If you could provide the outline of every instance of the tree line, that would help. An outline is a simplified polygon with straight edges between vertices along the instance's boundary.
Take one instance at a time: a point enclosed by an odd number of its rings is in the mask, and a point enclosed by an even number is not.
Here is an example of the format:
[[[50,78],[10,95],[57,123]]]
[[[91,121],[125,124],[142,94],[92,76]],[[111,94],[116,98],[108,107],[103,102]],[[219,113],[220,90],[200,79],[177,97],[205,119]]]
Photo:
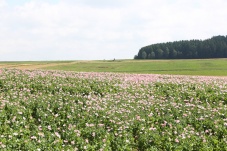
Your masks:
[[[135,55],[134,59],[192,59],[213,58],[227,58],[227,36],[215,36],[211,38],[204,40],[186,40],[171,42],[154,44],[147,46],[143,47],[139,50],[138,55]]]

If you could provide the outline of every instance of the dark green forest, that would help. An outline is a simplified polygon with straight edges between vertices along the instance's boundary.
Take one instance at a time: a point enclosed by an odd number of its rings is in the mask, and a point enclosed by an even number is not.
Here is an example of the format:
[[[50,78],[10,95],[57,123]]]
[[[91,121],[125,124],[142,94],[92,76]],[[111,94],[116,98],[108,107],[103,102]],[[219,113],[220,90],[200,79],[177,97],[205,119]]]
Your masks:
[[[134,59],[193,59],[214,58],[227,58],[227,36],[215,36],[211,38],[204,40],[186,40],[171,42],[154,44],[143,47],[139,50],[138,55],[135,55]]]

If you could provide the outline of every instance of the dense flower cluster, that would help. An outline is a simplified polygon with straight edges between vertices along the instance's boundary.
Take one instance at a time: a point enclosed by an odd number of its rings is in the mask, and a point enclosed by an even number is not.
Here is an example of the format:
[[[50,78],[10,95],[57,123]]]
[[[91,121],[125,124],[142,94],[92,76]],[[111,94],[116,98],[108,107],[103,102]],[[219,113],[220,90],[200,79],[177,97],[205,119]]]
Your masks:
[[[0,69],[0,150],[78,150],[168,150],[227,150],[227,84],[227,78],[223,77],[176,76],[166,75],[132,74],[98,73],[84,73],[53,71],[44,71],[14,70]]]

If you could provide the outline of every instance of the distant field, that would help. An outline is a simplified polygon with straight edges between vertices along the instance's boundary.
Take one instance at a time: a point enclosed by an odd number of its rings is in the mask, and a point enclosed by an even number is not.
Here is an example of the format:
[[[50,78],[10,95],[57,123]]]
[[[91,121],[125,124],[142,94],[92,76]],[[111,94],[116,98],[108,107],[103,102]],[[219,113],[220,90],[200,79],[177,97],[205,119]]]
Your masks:
[[[8,62],[0,62],[0,68],[9,68],[13,69],[11,68],[22,69],[42,69],[46,67],[56,66],[57,65],[61,65],[68,64],[68,65],[73,62],[75,61],[10,61]]]
[[[163,74],[186,75],[198,75],[221,76],[227,76],[227,59],[190,59],[186,60],[118,60],[112,61],[108,60],[96,61],[67,61],[33,62],[0,62],[0,68],[8,68],[31,69],[35,69],[56,70],[72,71],[85,72],[108,72],[131,73],[144,73]]]

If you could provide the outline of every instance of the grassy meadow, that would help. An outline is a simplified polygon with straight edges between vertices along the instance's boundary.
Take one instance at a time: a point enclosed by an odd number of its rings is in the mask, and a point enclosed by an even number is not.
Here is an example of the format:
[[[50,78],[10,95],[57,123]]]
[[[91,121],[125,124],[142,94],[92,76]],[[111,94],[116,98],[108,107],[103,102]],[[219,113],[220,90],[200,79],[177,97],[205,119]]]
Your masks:
[[[83,72],[105,72],[128,73],[135,73],[158,74],[163,74],[186,75],[195,75],[218,76],[227,76],[227,59],[189,59],[185,60],[117,60],[113,61],[111,60],[89,61],[63,61],[29,62],[0,62],[0,67],[24,69],[35,69],[56,70],[72,71]]]

